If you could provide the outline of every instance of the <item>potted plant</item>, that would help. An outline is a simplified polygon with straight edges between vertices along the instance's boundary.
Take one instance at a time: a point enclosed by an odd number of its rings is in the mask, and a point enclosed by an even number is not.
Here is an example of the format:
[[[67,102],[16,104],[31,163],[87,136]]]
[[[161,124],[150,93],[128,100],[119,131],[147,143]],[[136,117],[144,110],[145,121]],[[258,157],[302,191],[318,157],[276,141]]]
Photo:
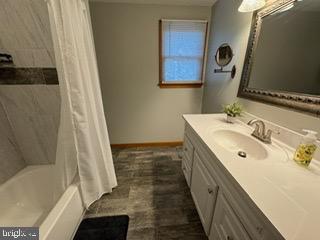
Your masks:
[[[243,113],[243,109],[242,105],[237,102],[231,104],[229,104],[225,106],[224,105],[223,112],[227,114],[227,122],[230,123],[234,123],[236,117],[241,115],[242,111]]]

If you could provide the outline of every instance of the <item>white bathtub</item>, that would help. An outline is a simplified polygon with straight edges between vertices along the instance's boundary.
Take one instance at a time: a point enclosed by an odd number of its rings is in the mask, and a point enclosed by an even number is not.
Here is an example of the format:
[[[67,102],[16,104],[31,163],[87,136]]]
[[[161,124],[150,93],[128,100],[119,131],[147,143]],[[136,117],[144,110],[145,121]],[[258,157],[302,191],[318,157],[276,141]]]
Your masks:
[[[68,187],[61,197],[58,202],[54,202],[53,194],[54,184],[53,167],[49,165],[43,165],[41,166],[29,166],[22,170],[6,182],[0,186],[0,226],[16,226],[27,227],[36,226],[40,228],[40,239],[45,240],[69,240],[73,237],[74,232],[82,218],[84,210],[80,194],[79,183],[72,184]]]

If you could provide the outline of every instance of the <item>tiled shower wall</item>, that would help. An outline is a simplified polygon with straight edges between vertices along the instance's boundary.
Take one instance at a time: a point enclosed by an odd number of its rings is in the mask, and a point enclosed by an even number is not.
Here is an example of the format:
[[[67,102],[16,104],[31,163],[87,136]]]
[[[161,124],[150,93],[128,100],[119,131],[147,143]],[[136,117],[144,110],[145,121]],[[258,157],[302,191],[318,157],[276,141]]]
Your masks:
[[[23,158],[27,165],[34,164],[47,164],[55,162],[55,156],[57,141],[57,136],[59,124],[60,106],[59,85],[0,85],[0,101],[4,109],[5,114],[10,125],[13,134],[15,138],[15,144],[18,146]]]
[[[0,184],[4,182],[23,168],[28,165],[39,164],[50,164],[55,162],[56,149],[60,110],[60,100],[58,80],[55,64],[53,46],[51,36],[48,12],[45,1],[33,0],[0,0],[0,53],[10,54],[13,58],[13,65],[0,66]]]
[[[53,44],[51,35],[49,17],[47,7],[45,1],[41,0],[0,0],[0,52],[9,53],[13,58],[15,66],[21,68],[27,68],[31,67],[46,68],[55,67]]]
[[[23,158],[16,141],[12,131],[11,130],[10,124],[4,111],[2,104],[0,102],[0,165],[1,163],[0,170],[0,184],[7,180],[17,172],[26,166],[26,164]]]
[[[0,185],[27,165],[40,164],[51,164],[55,162],[55,158],[60,114],[60,94],[58,85],[0,85]]]

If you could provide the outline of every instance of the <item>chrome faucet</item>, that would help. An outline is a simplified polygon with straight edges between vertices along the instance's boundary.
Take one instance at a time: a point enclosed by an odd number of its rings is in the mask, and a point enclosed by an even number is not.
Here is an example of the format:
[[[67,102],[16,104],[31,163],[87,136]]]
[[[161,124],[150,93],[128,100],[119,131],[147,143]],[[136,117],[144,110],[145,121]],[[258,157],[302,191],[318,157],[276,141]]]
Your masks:
[[[255,125],[255,129],[251,135],[256,138],[265,143],[271,143],[271,136],[273,131],[269,129],[266,133],[266,129],[265,124],[262,120],[254,119],[248,122],[249,127],[250,126]]]

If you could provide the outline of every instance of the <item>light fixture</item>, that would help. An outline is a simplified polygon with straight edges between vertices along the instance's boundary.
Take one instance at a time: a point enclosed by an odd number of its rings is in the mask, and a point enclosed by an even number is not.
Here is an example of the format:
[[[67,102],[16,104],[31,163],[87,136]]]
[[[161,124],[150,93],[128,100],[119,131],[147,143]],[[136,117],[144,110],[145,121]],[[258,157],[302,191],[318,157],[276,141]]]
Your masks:
[[[266,4],[265,0],[243,0],[241,5],[240,6],[238,10],[240,12],[253,12],[261,8]]]

